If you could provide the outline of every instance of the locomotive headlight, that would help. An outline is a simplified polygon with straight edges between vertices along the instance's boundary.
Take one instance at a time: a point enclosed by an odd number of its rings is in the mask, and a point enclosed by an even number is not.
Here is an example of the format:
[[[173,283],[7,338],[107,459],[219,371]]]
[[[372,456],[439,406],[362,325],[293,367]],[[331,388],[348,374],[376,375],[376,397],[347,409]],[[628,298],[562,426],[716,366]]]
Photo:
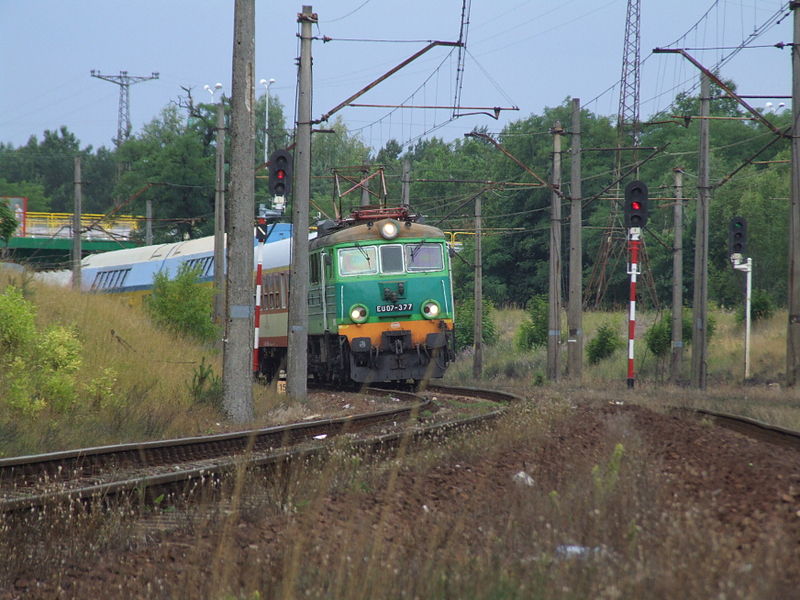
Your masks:
[[[349,314],[352,321],[356,323],[363,323],[367,320],[368,316],[368,311],[367,307],[362,304],[354,304],[350,309]]]
[[[436,318],[440,315],[441,311],[440,305],[434,300],[426,300],[422,305],[421,312],[423,317],[427,319],[432,319]]]
[[[380,225],[380,233],[383,238],[388,240],[392,240],[398,236],[400,230],[400,226],[396,221],[392,220],[387,220]]]

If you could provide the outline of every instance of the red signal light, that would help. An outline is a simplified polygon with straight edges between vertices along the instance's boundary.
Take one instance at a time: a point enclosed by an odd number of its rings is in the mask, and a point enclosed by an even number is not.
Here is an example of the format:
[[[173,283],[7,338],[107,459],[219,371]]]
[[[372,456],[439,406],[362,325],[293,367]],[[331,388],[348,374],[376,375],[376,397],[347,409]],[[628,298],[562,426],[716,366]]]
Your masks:
[[[637,211],[641,210],[641,203],[638,201],[633,201],[632,200],[631,205],[632,210]]]
[[[286,174],[285,170],[282,169],[278,169],[280,170],[277,170],[276,175],[277,179],[281,180],[285,179],[286,175]]]

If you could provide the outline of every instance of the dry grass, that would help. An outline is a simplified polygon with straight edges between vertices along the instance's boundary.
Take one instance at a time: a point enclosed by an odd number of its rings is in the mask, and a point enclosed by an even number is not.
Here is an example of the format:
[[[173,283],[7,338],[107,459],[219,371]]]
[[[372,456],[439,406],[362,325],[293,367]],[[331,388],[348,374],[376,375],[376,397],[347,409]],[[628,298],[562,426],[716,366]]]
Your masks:
[[[214,350],[156,329],[142,312],[111,296],[82,294],[69,289],[52,287],[14,277],[0,283],[0,290],[9,284],[24,289],[26,296],[36,307],[39,328],[55,323],[73,328],[77,332],[83,348],[81,369],[77,375],[79,398],[67,411],[48,410],[29,421],[11,419],[3,426],[0,451],[6,455],[175,436],[199,432],[220,418],[219,412],[209,406],[197,404],[190,391],[194,372],[203,359],[219,373],[219,358]]]
[[[496,386],[523,394],[542,394],[544,385],[552,393],[564,398],[585,398],[602,397],[609,400],[624,398],[654,406],[694,406],[740,414],[800,431],[800,391],[782,386],[785,369],[786,336],[786,311],[777,311],[771,319],[754,323],[751,332],[751,378],[744,384],[744,328],[730,311],[713,310],[715,329],[708,346],[708,385],[706,391],[689,388],[691,369],[691,345],[685,350],[680,385],[667,384],[669,369],[668,358],[660,360],[649,351],[644,340],[644,333],[658,318],[652,311],[637,313],[637,337],[635,345],[636,392],[632,396],[627,389],[627,346],[596,365],[590,365],[584,356],[582,381],[580,386],[564,377],[558,384],[546,381],[546,347],[522,353],[515,348],[513,335],[525,314],[518,309],[499,309],[496,318],[501,341],[484,352],[484,365],[482,381],[475,381],[472,374],[473,356],[470,351],[462,352],[444,378],[454,385],[471,383]],[[583,322],[586,341],[591,340],[602,323],[613,324],[621,340],[627,340],[627,312],[585,312]],[[566,374],[566,344],[562,344],[561,371]]]
[[[521,405],[492,431],[435,444],[412,454],[403,447],[391,461],[370,463],[342,448],[327,459],[298,464],[285,480],[242,473],[224,485],[234,499],[177,519],[183,524],[155,544],[133,543],[134,553],[119,564],[112,553],[106,561],[93,559],[119,550],[132,525],[120,514],[103,522],[94,517],[62,515],[55,521],[27,528],[26,543],[2,546],[11,554],[2,574],[6,583],[21,574],[68,582],[63,566],[86,561],[103,567],[97,583],[111,597],[262,599],[303,597],[352,599],[435,598],[505,599],[510,598],[779,598],[792,593],[782,582],[791,545],[778,534],[769,544],[756,544],[744,551],[730,531],[721,528],[715,512],[690,504],[677,506],[660,462],[652,457],[625,415],[609,421],[592,449],[568,445],[548,462],[528,466],[535,478],[532,486],[507,486],[515,467],[504,458],[511,451],[533,456],[545,446],[547,433],[570,411],[569,403],[550,396],[541,406]],[[480,478],[447,480],[447,487],[435,487],[442,469],[480,472]],[[69,524],[91,523],[92,533],[70,531]]]

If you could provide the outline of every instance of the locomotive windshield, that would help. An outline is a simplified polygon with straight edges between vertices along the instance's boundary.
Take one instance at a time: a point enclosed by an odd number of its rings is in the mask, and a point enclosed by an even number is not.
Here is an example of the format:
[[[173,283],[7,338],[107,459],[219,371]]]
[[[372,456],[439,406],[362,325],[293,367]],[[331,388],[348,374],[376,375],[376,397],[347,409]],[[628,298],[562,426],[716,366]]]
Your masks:
[[[438,271],[444,268],[441,244],[431,243],[408,245],[405,248],[407,268],[409,272]]]
[[[354,248],[340,249],[338,254],[339,258],[339,266],[341,275],[357,275],[374,274],[378,272],[378,263],[376,253],[376,248],[373,246],[364,247],[358,246]]]
[[[388,244],[377,247],[373,246],[359,246],[352,248],[342,248],[338,250],[339,270],[341,276],[367,275],[380,273],[389,274],[408,272],[427,272],[440,271],[444,269],[444,263],[442,245],[438,243],[421,243],[417,242],[403,245],[397,244]]]

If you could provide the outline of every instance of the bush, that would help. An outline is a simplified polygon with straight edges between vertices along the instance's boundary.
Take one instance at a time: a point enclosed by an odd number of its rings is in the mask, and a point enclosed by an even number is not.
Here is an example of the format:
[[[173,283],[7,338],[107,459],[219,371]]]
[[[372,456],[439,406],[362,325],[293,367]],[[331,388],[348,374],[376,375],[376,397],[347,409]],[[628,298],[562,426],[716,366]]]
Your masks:
[[[547,296],[543,295],[537,295],[530,299],[527,305],[528,317],[521,325],[515,337],[515,344],[518,349],[523,350],[528,350],[547,345],[548,337],[548,323],[549,319],[548,302]]]
[[[650,327],[644,335],[644,340],[649,350],[657,357],[661,358],[666,356],[671,352],[672,344],[672,314],[666,314]],[[692,333],[691,318],[685,313],[682,320],[682,340],[686,345],[691,341]]]
[[[6,361],[21,353],[25,353],[34,342],[36,334],[34,306],[24,298],[22,292],[14,286],[9,286],[0,297],[0,360]]]
[[[48,406],[62,413],[75,402],[77,385],[76,376],[81,364],[82,345],[75,332],[71,329],[56,325],[50,326],[42,334],[37,333],[35,322],[35,309],[14,286],[9,286],[0,297],[0,357],[3,367],[0,371],[0,400],[19,415],[34,417]]]
[[[770,294],[763,290],[756,289],[752,291],[751,302],[751,318],[753,322],[763,319],[768,319],[773,316],[776,306],[774,301]],[[743,325],[745,318],[744,312],[745,308],[743,303],[736,309],[736,322]]]
[[[213,322],[213,301],[214,291],[211,287],[199,284],[199,270],[184,263],[179,269],[174,279],[170,280],[166,273],[155,274],[153,292],[144,305],[154,323],[177,333],[189,336],[202,342],[213,342],[218,336],[217,328]]]
[[[461,350],[473,346],[474,342],[474,299],[460,301],[456,307],[457,324],[455,331],[456,349]],[[489,300],[484,299],[482,303],[483,307],[482,316],[482,339],[483,343],[489,345],[495,343],[498,337],[496,327],[493,319],[495,310],[493,303]]]
[[[625,343],[612,325],[607,323],[601,325],[598,329],[595,337],[589,341],[586,347],[589,364],[594,365],[611,356],[620,348],[624,347]]]

